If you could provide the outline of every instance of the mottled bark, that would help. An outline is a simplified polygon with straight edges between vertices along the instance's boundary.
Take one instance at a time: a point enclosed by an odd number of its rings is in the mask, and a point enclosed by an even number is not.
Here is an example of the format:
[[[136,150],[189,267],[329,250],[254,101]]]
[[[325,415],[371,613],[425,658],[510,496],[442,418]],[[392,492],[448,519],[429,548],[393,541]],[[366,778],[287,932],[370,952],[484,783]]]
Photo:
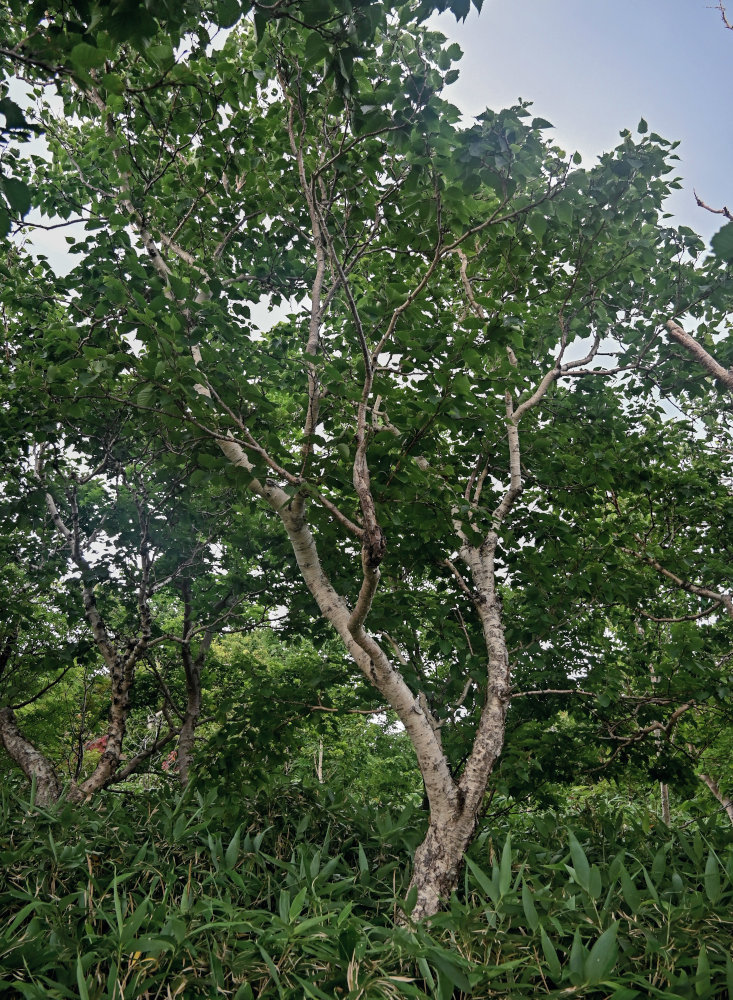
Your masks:
[[[106,747],[92,774],[79,784],[72,784],[67,797],[74,802],[86,801],[99,791],[111,784],[115,778],[121,762],[123,745],[130,708],[130,692],[133,682],[136,663],[143,650],[136,643],[131,645],[126,656],[115,656],[110,668],[111,697]]]
[[[480,548],[464,545],[461,551],[462,560],[471,568],[474,589],[472,595],[482,627],[488,656],[486,697],[470,755],[456,786],[456,794],[437,808],[431,803],[430,825],[426,837],[416,852],[410,886],[417,888],[417,901],[411,916],[415,921],[434,915],[457,886],[466,849],[472,841],[489,778],[503,749],[507,710],[510,699],[509,659],[504,634],[501,604],[496,588],[494,559],[498,536],[493,530]]]
[[[62,788],[54,769],[44,754],[25,738],[18,728],[13,710],[7,707],[0,709],[0,742],[10,757],[21,769],[28,779],[36,781],[36,803],[41,806],[49,806],[59,799]]]

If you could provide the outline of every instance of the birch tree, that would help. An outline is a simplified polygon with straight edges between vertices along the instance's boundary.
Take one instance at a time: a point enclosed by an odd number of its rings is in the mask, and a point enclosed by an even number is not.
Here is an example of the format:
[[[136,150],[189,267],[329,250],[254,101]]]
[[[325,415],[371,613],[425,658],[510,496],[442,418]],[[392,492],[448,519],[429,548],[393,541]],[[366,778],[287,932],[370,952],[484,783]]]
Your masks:
[[[597,626],[605,609],[625,600],[612,550],[591,567],[584,554],[590,524],[607,502],[589,480],[615,476],[603,450],[609,434],[631,442],[646,420],[656,420],[652,355],[665,322],[696,306],[699,289],[686,238],[664,221],[663,201],[674,181],[674,148],[644,123],[589,169],[547,139],[549,125],[523,104],[464,125],[444,94],[461,51],[437,34],[382,14],[365,29],[358,9],[338,20],[355,45],[344,51],[327,32],[287,19],[233,30],[221,49],[180,54],[164,36],[144,52],[116,48],[100,36],[84,50],[85,77],[62,87],[65,116],[39,111],[53,157],[33,164],[32,183],[41,210],[85,230],[71,239],[81,260],[68,279],[55,282],[57,302],[73,338],[27,384],[83,410],[87,400],[102,397],[131,408],[174,452],[194,446],[205,454],[206,476],[234,484],[242,497],[269,515],[289,544],[312,613],[337,633],[352,663],[397,717],[411,741],[429,805],[428,831],[413,860],[413,918],[432,916],[454,888],[503,745],[517,664],[539,696],[548,643],[567,649],[578,617]],[[576,687],[584,648],[576,646],[561,668],[563,689]],[[573,558],[565,564],[549,561],[551,537]],[[623,459],[642,468],[648,456],[628,445]],[[80,377],[79,358],[95,363]]]

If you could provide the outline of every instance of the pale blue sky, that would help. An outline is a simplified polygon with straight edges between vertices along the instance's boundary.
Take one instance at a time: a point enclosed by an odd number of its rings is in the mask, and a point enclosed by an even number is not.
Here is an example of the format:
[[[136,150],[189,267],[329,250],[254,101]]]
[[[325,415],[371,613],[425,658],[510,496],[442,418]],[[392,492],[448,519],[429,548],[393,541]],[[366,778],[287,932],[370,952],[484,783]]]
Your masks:
[[[617,143],[620,129],[634,128],[643,116],[652,130],[671,140],[681,139],[679,172],[686,185],[669,206],[677,219],[708,238],[725,220],[696,208],[692,188],[710,205],[733,207],[733,31],[726,30],[713,0],[485,0],[480,16],[474,10],[464,24],[457,24],[451,15],[443,15],[432,22],[464,48],[460,79],[446,95],[468,115],[479,114],[486,106],[496,109],[516,102],[519,97],[534,101],[534,112],[555,124],[554,139],[569,152],[580,151],[588,162]],[[733,23],[733,0],[727,10]]]

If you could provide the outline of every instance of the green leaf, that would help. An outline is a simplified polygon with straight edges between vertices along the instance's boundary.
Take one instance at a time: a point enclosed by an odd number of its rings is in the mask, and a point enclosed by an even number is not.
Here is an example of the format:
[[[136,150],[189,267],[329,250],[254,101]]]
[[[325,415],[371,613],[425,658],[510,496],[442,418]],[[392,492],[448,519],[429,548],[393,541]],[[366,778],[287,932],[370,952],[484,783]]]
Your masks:
[[[698,997],[708,997],[711,993],[711,985],[710,966],[706,946],[704,942],[701,945],[698,956],[695,983],[695,992]]]
[[[294,921],[300,916],[307,893],[307,887],[303,887],[297,894],[290,905],[288,912],[288,922],[292,923]]]
[[[105,61],[108,57],[109,53],[87,43],[81,42],[74,46],[70,53],[71,61],[79,68],[85,70],[93,68],[99,68],[103,66]]]
[[[2,186],[11,209],[17,214],[22,217],[28,212],[31,206],[31,191],[26,183],[17,178],[2,176]]]
[[[540,926],[540,935],[542,951],[547,962],[550,974],[555,982],[559,982],[561,978],[561,965],[554,946],[546,932],[544,926]]]
[[[327,57],[330,53],[329,45],[318,31],[311,31],[306,40],[304,51],[307,63],[311,63],[318,62]]]
[[[733,222],[729,222],[712,237],[711,244],[712,248],[716,256],[729,263],[733,263]]]
[[[117,277],[108,276],[103,279],[104,286],[107,290],[107,298],[112,304],[119,305],[127,301],[127,292],[125,286]]]
[[[527,219],[527,226],[535,237],[541,241],[547,229],[548,221],[546,217],[538,211],[537,211],[530,214]]]
[[[191,290],[190,282],[188,280],[179,278],[175,275],[171,274],[168,279],[173,293],[177,299],[185,299],[190,294]]]
[[[576,927],[570,952],[569,961],[568,965],[570,970],[574,975],[574,980],[580,982],[585,973],[585,964],[588,957],[587,950],[582,942],[579,929]]]
[[[218,10],[218,25],[222,28],[231,28],[237,21],[243,12],[239,0],[218,0],[217,6]]]
[[[136,398],[136,403],[138,407],[148,408],[152,406],[156,393],[156,388],[151,384],[146,384],[139,391]]]
[[[269,18],[258,9],[255,9],[253,20],[254,20],[255,36],[257,44],[261,43],[264,37]]]
[[[409,916],[413,911],[417,902],[418,888],[416,885],[412,885],[409,890],[402,906],[403,911]]]
[[[453,990],[457,988],[467,993],[471,993],[471,985],[463,970],[448,952],[442,949],[430,948],[427,953],[428,958],[450,985],[451,992],[445,994],[448,1000],[453,996]]]
[[[602,892],[602,879],[600,870],[597,865],[592,865],[590,870],[589,885],[588,890],[590,894],[594,899],[598,899]]]
[[[76,972],[76,976],[80,1000],[90,1000],[89,993],[84,970],[81,954],[77,955]]]
[[[448,0],[448,7],[453,13],[457,20],[465,20],[470,11],[470,0]]]
[[[226,868],[231,870],[235,867],[239,857],[241,837],[241,824],[236,830],[229,843],[225,851],[224,858]]]
[[[573,865],[576,880],[581,887],[589,892],[590,890],[590,867],[585,852],[572,831],[569,832],[569,841],[570,853]]]
[[[618,950],[616,942],[618,927],[618,922],[614,922],[611,926],[604,931],[592,947],[585,962],[584,973],[586,981],[589,985],[595,985],[603,980],[611,971],[616,961]]]
[[[651,874],[654,884],[658,886],[662,881],[667,865],[667,856],[671,847],[671,843],[667,843],[660,848],[656,853],[653,860]]]
[[[3,114],[6,120],[5,129],[16,129],[27,128],[28,124],[20,107],[14,101],[6,97],[0,100],[0,114]]]
[[[532,931],[536,930],[539,924],[539,919],[532,895],[527,883],[523,881],[522,888],[522,903],[524,912],[529,926]]]
[[[620,872],[622,890],[624,899],[632,913],[636,914],[639,910],[641,898],[639,892],[625,867],[622,864]]]
[[[506,895],[509,891],[511,887],[512,877],[512,857],[511,834],[507,834],[501,857],[499,877],[499,891],[502,896]]]
[[[705,891],[708,898],[712,903],[717,903],[721,895],[721,881],[718,861],[712,849],[710,849],[707,860],[704,873],[704,881]]]
[[[484,871],[473,861],[467,857],[466,864],[481,889],[488,898],[493,898],[494,892],[491,881]]]
[[[562,222],[567,225],[571,224],[573,220],[573,209],[571,205],[566,202],[557,201],[553,206],[555,216]]]
[[[645,134],[648,130],[648,125],[645,119],[642,117],[639,122],[637,128],[638,133]]]

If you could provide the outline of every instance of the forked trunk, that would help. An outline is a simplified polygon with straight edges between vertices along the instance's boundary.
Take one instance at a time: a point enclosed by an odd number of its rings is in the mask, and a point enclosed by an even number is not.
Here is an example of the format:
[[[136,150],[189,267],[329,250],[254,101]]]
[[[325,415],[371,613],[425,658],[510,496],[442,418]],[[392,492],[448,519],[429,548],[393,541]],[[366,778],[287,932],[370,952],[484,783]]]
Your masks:
[[[430,823],[425,839],[416,851],[410,887],[418,889],[416,903],[411,915],[414,921],[435,915],[457,886],[465,854],[473,839],[489,778],[503,749],[506,726],[506,715],[510,699],[510,679],[509,662],[504,633],[501,602],[496,592],[493,562],[497,536],[492,532],[487,543],[479,549],[465,546],[461,554],[472,569],[475,588],[475,604],[482,626],[488,656],[487,687],[486,699],[476,731],[472,749],[462,774],[448,797],[432,796],[430,802]]]

